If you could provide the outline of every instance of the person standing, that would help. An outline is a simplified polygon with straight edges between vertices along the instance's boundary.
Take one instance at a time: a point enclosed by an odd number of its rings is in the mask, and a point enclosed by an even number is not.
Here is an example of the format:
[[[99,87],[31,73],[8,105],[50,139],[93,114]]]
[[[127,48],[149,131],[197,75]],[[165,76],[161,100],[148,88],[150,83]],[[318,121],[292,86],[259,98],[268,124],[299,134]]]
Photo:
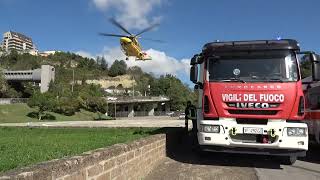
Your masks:
[[[192,132],[197,132],[197,128],[196,113],[196,107],[190,103],[192,102],[188,100],[187,105],[185,109],[185,127],[188,132],[188,121],[191,120],[192,120]]]

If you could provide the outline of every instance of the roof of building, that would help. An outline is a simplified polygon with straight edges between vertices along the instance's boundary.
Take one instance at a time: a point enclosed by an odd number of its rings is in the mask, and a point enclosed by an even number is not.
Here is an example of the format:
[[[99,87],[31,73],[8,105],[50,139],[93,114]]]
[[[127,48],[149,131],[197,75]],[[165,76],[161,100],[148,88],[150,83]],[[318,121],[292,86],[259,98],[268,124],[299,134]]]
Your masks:
[[[18,36],[18,38],[28,41],[31,41],[32,43],[32,39],[29,37],[21,33],[12,31],[9,31],[9,33],[11,33],[13,35]]]

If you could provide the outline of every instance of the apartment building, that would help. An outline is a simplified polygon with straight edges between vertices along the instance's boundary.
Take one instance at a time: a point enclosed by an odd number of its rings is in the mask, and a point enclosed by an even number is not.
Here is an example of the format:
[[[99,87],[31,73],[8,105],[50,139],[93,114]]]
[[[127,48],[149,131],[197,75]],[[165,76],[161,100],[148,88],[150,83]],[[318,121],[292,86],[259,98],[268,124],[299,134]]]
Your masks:
[[[8,31],[3,34],[2,48],[6,51],[9,52],[7,51],[15,50],[21,52],[26,52],[30,53],[31,52],[32,54],[37,53],[37,51],[35,46],[33,43],[32,39],[29,37],[20,33],[11,31]]]

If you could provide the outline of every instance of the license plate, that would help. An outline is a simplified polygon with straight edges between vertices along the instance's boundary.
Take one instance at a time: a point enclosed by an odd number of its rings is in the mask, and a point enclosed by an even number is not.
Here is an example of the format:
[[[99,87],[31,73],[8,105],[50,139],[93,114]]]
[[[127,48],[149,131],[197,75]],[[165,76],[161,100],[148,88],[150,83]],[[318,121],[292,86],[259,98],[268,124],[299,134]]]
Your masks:
[[[244,134],[263,134],[263,128],[249,127],[244,127],[243,132],[244,130]]]

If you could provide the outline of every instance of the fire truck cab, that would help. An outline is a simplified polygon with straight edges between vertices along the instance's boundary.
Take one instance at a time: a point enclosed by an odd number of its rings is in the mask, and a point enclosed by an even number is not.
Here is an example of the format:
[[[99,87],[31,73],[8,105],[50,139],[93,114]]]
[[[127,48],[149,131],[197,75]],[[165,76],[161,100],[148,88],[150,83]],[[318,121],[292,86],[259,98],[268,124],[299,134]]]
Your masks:
[[[293,164],[296,160],[298,156],[305,156],[308,146],[308,131],[307,124],[302,121],[304,117],[305,101],[303,92],[298,59],[297,54],[308,54],[313,63],[313,79],[320,79],[319,63],[313,52],[301,52],[299,45],[295,40],[287,39],[285,40],[268,40],[246,41],[218,42],[208,43],[204,45],[201,53],[194,56],[191,60],[190,79],[195,85],[195,90],[199,96],[197,107],[197,125],[198,129],[197,136],[200,149],[206,151],[236,153],[259,154],[282,156],[283,163],[288,164]]]

